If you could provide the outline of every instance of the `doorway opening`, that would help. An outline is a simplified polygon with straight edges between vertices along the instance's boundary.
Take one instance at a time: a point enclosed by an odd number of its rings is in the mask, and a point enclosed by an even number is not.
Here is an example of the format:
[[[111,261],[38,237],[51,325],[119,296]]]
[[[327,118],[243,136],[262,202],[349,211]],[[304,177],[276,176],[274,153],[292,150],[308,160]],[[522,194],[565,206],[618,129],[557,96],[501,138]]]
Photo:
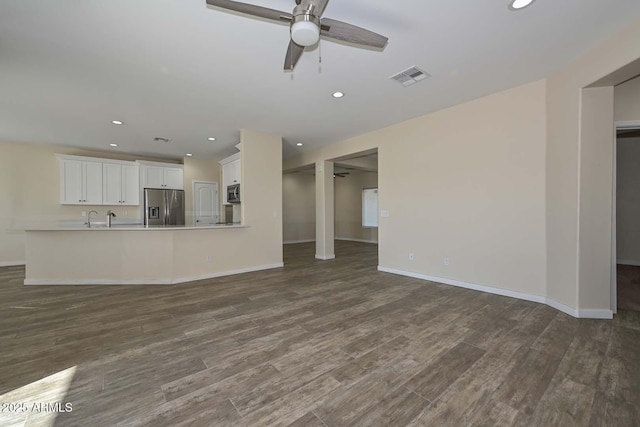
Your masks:
[[[331,187],[333,194],[333,215],[327,215],[327,219],[332,216],[333,239],[331,247],[336,258],[342,256],[354,256],[361,250],[362,255],[372,259],[372,265],[377,267],[378,241],[378,226],[370,220],[378,218],[377,206],[371,213],[370,192],[378,189],[378,153],[377,148],[328,160],[333,168]],[[288,252],[325,260],[333,259],[333,256],[325,259],[318,257],[316,233],[318,229],[327,230],[317,223],[326,212],[318,213],[317,196],[323,192],[317,187],[316,176],[316,164],[312,164],[283,172],[283,241],[285,245],[285,256]],[[290,247],[296,245],[295,250]],[[367,216],[362,214],[368,212]]]
[[[616,126],[616,140],[614,154],[614,190],[612,244],[613,257],[612,276],[612,297],[614,312],[619,309],[636,311],[640,312],[640,140],[640,122],[618,122]]]

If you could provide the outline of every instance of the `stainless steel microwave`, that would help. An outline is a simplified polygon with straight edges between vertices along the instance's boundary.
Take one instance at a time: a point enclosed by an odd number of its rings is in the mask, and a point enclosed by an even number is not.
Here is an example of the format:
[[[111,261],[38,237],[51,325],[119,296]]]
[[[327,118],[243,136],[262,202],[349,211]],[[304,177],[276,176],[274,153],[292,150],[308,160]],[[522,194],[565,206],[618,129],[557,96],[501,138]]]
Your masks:
[[[240,190],[240,184],[232,184],[234,185],[229,185],[227,188],[227,202],[230,203],[240,203],[241,201]]]

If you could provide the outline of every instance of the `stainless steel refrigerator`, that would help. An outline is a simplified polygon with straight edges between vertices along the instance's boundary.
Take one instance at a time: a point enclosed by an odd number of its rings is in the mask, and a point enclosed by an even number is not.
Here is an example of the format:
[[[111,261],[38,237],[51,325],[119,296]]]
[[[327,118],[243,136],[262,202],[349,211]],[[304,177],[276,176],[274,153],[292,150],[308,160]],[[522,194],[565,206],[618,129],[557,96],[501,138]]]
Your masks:
[[[147,226],[160,226],[181,225],[185,225],[185,214],[184,191],[180,190],[152,189],[144,188],[144,224]]]

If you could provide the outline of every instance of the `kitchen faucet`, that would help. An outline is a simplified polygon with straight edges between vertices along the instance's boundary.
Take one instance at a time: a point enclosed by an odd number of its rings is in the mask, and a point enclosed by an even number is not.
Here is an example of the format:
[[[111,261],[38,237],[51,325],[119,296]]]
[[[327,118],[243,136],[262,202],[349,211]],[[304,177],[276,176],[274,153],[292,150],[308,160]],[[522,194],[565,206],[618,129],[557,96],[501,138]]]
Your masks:
[[[97,215],[99,213],[96,210],[92,210],[88,212],[88,223],[87,221],[88,228],[91,228],[91,214],[94,213]]]
[[[109,227],[110,228],[112,224],[112,218],[116,217],[116,214],[110,210],[108,210],[106,214],[106,219],[107,227]]]

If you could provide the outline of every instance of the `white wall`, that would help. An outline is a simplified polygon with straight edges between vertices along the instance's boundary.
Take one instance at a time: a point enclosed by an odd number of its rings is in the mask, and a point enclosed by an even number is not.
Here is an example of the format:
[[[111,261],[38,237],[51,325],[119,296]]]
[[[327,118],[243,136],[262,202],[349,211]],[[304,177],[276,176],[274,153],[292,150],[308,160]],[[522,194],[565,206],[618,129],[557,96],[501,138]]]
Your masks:
[[[614,91],[615,101],[614,107],[615,121],[640,121],[640,77],[637,77],[615,87]]]
[[[334,180],[335,213],[334,217],[335,223],[335,235],[336,239],[354,240],[369,242],[378,242],[378,228],[366,228],[362,227],[362,190],[365,188],[373,188],[378,187],[378,174],[374,172],[368,172],[356,170],[349,170],[350,173],[341,178],[337,176]]]
[[[547,193],[547,295],[555,301],[590,315],[603,315],[611,309],[610,275],[611,271],[611,198],[613,183],[612,157],[614,140],[613,122],[614,115],[612,86],[634,75],[625,76],[620,70],[633,72],[640,52],[640,19],[603,43],[573,61],[547,79],[546,189]],[[585,88],[597,82],[610,88],[608,93],[601,93],[599,98]],[[605,120],[598,120],[598,124],[589,122],[596,110],[607,116]]]
[[[617,235],[616,239],[617,247],[617,257],[618,263],[640,265],[640,138],[618,138],[617,143],[617,202],[616,217]]]
[[[289,243],[315,241],[316,214],[315,205],[315,176],[310,173],[298,172],[296,173],[288,173],[283,175],[283,238],[285,243]]]
[[[380,218],[379,238],[380,246],[380,266],[390,269],[505,289],[540,296],[544,295],[546,267],[545,254],[545,82],[539,81],[366,134],[287,160],[286,169],[313,163],[318,159],[331,159],[378,147],[378,184],[380,195],[380,209],[390,211],[389,218]],[[450,257],[450,266],[443,266],[443,257]],[[413,252],[416,260],[409,262],[408,253]]]
[[[545,197],[544,184],[545,82],[538,81],[413,120],[380,135],[379,160],[380,209],[389,210],[389,218],[380,218],[380,265],[388,268],[540,296],[544,295],[545,259]],[[444,266],[444,257],[449,258],[450,265]],[[409,260],[409,253],[414,253],[415,260]]]

